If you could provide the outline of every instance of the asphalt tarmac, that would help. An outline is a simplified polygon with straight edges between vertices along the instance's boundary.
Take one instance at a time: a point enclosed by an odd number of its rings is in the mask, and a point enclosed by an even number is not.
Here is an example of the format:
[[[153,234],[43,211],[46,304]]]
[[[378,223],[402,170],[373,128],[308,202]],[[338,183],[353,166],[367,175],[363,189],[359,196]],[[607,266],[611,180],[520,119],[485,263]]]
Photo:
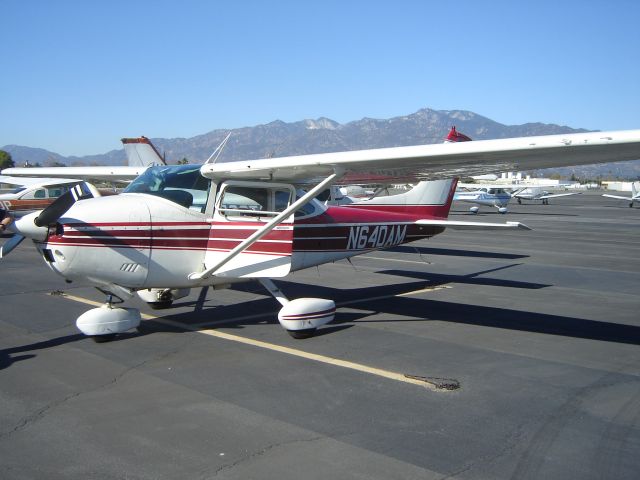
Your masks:
[[[580,196],[551,200],[551,205],[511,205],[507,216],[483,207],[477,216],[469,215],[466,204],[454,204],[451,219],[485,221],[522,221],[534,231],[446,232],[436,238],[296,273],[277,283],[287,295],[333,298],[339,306],[335,322],[322,328],[314,339],[292,340],[276,321],[279,304],[256,283],[221,291],[197,290],[168,310],[154,311],[133,300],[147,315],[140,330],[106,343],[96,343],[77,332],[74,319],[104,297],[88,285],[68,284],[48,269],[27,241],[0,262],[0,478],[5,479],[507,479],[638,479],[640,464],[640,209],[588,192]]]

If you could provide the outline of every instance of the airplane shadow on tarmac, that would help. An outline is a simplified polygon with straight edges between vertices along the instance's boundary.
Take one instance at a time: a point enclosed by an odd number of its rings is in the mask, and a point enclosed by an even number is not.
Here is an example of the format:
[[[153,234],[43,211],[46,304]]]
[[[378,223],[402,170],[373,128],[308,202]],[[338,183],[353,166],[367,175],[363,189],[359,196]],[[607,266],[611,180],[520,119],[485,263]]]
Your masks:
[[[415,253],[427,255],[436,255],[457,256],[479,258],[509,259],[512,260],[525,258],[529,258],[529,255],[515,254],[511,254],[499,252],[487,252],[468,250],[445,248],[424,247],[405,245],[401,245],[385,250],[388,251],[403,253]]]
[[[482,285],[533,290],[550,287],[546,284],[481,277],[482,275],[514,266],[509,265],[466,275],[451,275],[399,270],[389,270],[378,273],[419,280],[390,285],[346,289],[338,289],[325,286],[312,286],[286,281],[277,281],[279,286],[290,299],[308,296],[334,299],[338,308],[335,320],[330,324],[319,329],[317,335],[331,333],[366,322],[393,322],[393,320],[366,320],[373,314],[384,314],[414,317],[412,321],[429,321],[433,320],[530,332],[628,344],[640,345],[640,327],[559,315],[530,312],[515,309],[462,304],[400,295],[427,288],[431,288],[451,283],[475,285]],[[164,316],[163,318],[189,326],[213,321],[228,328],[243,328],[249,325],[277,323],[277,303],[270,297],[265,296],[241,304],[218,306],[198,309],[194,304],[194,311]],[[250,283],[234,286],[236,290],[263,295],[262,286]],[[363,308],[364,312],[341,312],[341,306],[351,309]],[[163,332],[166,328],[162,324],[156,325]],[[223,324],[224,318],[229,318],[231,323]],[[248,317],[247,312],[260,312]],[[186,302],[177,306],[184,306],[195,302]],[[204,324],[200,328],[211,328]]]
[[[551,286],[546,284],[482,277],[481,275],[494,272],[514,266],[514,264],[464,275],[439,274],[406,270],[386,270],[378,273],[418,280],[387,285],[349,289],[339,289],[326,286],[311,286],[289,281],[277,281],[280,287],[290,299],[309,296],[334,299],[338,308],[335,320],[330,324],[320,328],[315,336],[331,334],[367,322],[393,322],[394,319],[368,320],[372,314],[386,314],[393,316],[414,317],[401,321],[425,322],[438,320],[446,322],[506,329],[636,345],[640,345],[640,327],[557,315],[523,311],[514,309],[463,304],[401,295],[427,288],[437,287],[451,283],[535,290]],[[255,294],[257,298],[248,301],[227,305],[207,305],[208,288],[202,288],[197,300],[176,303],[174,307],[193,307],[189,311],[164,315],[156,312],[159,321],[144,320],[137,332],[129,332],[117,336],[115,341],[122,341],[139,336],[162,332],[184,333],[193,330],[213,328],[212,321],[217,326],[240,329],[253,325],[277,323],[277,302],[265,293],[259,284],[251,282],[234,286],[234,290]],[[9,367],[14,363],[36,357],[32,352],[89,339],[79,333],[0,350],[0,370]],[[342,311],[341,306],[354,311],[363,308],[364,312]],[[161,320],[170,320],[174,325],[168,325]]]

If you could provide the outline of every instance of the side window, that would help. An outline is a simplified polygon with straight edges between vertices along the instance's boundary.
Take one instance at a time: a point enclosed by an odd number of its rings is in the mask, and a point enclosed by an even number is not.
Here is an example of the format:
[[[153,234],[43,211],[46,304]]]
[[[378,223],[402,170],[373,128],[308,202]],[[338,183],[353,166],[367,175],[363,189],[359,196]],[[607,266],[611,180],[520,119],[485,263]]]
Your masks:
[[[268,211],[268,191],[264,189],[250,187],[230,186],[225,189],[220,205],[221,210],[227,210],[235,214],[246,215],[252,212]]]
[[[283,211],[290,205],[291,199],[291,190],[276,186],[263,186],[227,185],[223,192],[219,204],[219,211],[221,215],[228,216],[257,217],[272,217]]]
[[[278,212],[284,211],[288,207],[290,203],[290,199],[291,195],[290,191],[286,190],[275,190],[274,193],[274,210]]]
[[[63,194],[63,188],[60,186],[52,186],[47,189],[48,197],[51,198],[57,198]]]
[[[34,192],[34,197],[32,198],[38,199],[42,199],[46,198],[46,193],[44,189],[38,189],[38,190]]]

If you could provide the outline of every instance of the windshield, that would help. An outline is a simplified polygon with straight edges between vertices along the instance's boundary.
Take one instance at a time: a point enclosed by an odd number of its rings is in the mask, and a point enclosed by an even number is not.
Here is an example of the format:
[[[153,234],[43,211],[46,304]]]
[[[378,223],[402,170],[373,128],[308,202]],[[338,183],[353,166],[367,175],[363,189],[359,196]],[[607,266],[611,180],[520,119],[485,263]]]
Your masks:
[[[27,189],[26,188],[25,186],[24,186],[20,186],[22,187],[18,187],[11,191],[10,193],[15,194],[19,193]]]
[[[151,167],[138,177],[125,189],[123,193],[143,193],[162,197],[190,209],[204,213],[208,197],[210,181],[200,174],[200,165],[182,165],[178,166],[161,166]]]
[[[326,210],[326,206],[315,198],[295,212],[295,216],[297,219],[309,217],[318,215],[322,213]],[[302,197],[307,192],[301,188],[296,191],[296,200]]]

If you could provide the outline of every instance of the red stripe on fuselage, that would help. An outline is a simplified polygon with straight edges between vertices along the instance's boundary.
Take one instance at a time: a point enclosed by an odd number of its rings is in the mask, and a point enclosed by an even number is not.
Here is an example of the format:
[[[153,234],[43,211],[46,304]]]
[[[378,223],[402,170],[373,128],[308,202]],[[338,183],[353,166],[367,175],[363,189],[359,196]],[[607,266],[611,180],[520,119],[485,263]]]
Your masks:
[[[442,232],[445,228],[416,225],[415,221],[419,219],[439,218],[425,215],[424,208],[445,209],[449,206],[397,205],[387,205],[381,206],[370,205],[366,206],[330,207],[317,217],[299,219],[295,224],[284,224],[271,231],[249,249],[251,253],[266,252],[270,254],[285,255],[290,253],[293,242],[293,252],[354,251],[364,251],[389,247],[423,238],[427,238]],[[200,222],[127,222],[73,223],[65,224],[63,236],[52,235],[47,242],[53,245],[80,245],[97,247],[178,250],[183,249],[196,250],[229,251],[262,227],[265,223],[248,221],[228,222]]]

